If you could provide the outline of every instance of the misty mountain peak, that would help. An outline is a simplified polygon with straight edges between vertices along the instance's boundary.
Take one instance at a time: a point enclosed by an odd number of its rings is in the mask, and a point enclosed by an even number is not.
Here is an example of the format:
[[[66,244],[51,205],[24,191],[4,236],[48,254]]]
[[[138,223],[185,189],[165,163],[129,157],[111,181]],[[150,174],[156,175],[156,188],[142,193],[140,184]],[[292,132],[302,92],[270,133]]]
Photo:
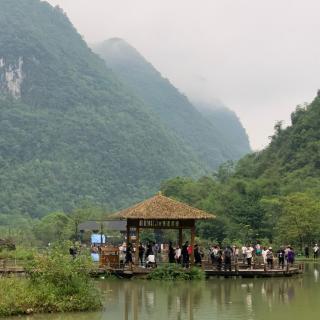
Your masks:
[[[93,50],[103,58],[107,61],[107,66],[111,67],[117,66],[117,68],[126,68],[138,73],[144,73],[157,75],[161,76],[159,72],[154,68],[152,64],[147,61],[134,47],[125,40],[120,38],[111,38],[93,47]]]
[[[107,40],[97,46],[97,49],[113,51],[111,52],[120,54],[120,58],[125,59],[123,58],[127,59],[133,56],[138,57],[142,59],[144,59],[142,55],[131,45],[125,40],[121,38],[114,37]]]
[[[234,146],[233,140],[226,136],[225,130],[221,131],[219,126],[212,119],[211,115],[204,114],[200,111],[176,88],[166,79],[134,48],[124,40],[118,38],[110,39],[95,47],[94,51],[102,57],[106,63],[137,96],[143,99],[152,112],[156,113],[159,118],[162,122],[167,127],[189,147],[198,158],[200,163],[209,170],[216,169],[218,165],[227,160],[233,159],[237,159],[244,154],[250,151],[248,139],[238,119],[236,117],[229,122],[229,114],[225,114],[225,119],[222,123],[233,126],[239,122],[239,126],[241,135],[237,142],[243,140],[240,148]],[[232,128],[228,128],[227,132],[232,131]],[[221,119],[219,113],[219,120],[219,123]]]

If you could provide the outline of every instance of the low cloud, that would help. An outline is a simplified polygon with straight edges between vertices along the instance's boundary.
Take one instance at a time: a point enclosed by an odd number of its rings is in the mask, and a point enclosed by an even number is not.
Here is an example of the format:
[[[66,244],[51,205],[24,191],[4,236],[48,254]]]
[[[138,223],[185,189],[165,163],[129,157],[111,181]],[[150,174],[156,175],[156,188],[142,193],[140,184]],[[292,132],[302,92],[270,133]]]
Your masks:
[[[284,0],[280,1],[270,0],[266,2],[250,0],[202,0],[198,1],[166,0],[159,1],[141,0],[137,1],[125,0],[49,0],[52,5],[59,4],[66,12],[78,30],[88,42],[98,42],[113,37],[121,37],[137,48],[157,69],[185,94],[196,100],[213,101],[221,101],[238,114],[247,130],[253,148],[258,149],[266,145],[276,120],[284,120],[289,123],[290,113],[294,110],[296,105],[313,99],[319,86],[318,76],[320,72],[320,45],[317,34],[320,30],[320,2],[316,0]]]

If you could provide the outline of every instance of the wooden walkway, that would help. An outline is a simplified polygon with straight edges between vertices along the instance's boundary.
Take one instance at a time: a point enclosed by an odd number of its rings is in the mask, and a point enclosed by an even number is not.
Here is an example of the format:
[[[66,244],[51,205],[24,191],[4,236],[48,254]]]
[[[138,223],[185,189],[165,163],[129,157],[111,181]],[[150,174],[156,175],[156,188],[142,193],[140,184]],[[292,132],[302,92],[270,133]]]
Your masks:
[[[215,270],[205,270],[205,273],[207,278],[215,276],[222,276],[227,278],[230,277],[254,278],[263,277],[289,277],[295,275],[302,274],[304,270],[297,268],[299,267],[292,267],[287,270],[288,269],[270,269],[266,270],[262,269],[240,269],[236,271],[235,270],[231,271]]]
[[[263,265],[253,267],[249,269],[244,265],[233,265],[231,271],[222,269],[223,270],[219,270],[215,268],[210,264],[205,263],[202,268],[205,274],[206,278],[215,277],[226,277],[224,278],[233,277],[252,278],[265,277],[290,277],[296,275],[302,274],[304,271],[304,265],[300,263],[292,266],[287,266],[283,269],[276,267],[273,269],[268,269]],[[134,266],[131,268],[100,268],[96,270],[91,274],[94,276],[102,276],[106,274],[111,274],[116,276],[119,278],[146,278],[153,269],[149,268],[139,267]]]
[[[231,267],[231,271],[225,270],[223,264],[221,270],[219,270],[214,266],[206,261],[204,261],[202,265],[202,270],[204,271],[206,278],[215,277],[226,277],[224,278],[233,277],[251,278],[264,277],[288,277],[301,274],[304,272],[304,264],[300,263],[288,266],[288,264],[283,270],[276,264],[272,270],[263,265],[253,265],[252,268],[248,268],[245,264],[237,263],[238,264],[233,263]],[[113,268],[109,267],[95,269],[90,273],[94,278],[111,274],[116,276],[119,278],[146,278],[153,269],[151,268],[147,268],[134,266],[131,268],[117,267]],[[25,275],[26,273],[25,268],[18,263],[20,262],[9,262],[0,260],[0,276],[13,275]]]
[[[301,274],[304,272],[304,264],[302,263],[291,265],[285,265],[283,269],[275,262],[273,268],[269,268],[264,264],[258,264],[254,263],[250,268],[245,264],[241,262],[237,263],[233,262],[231,266],[231,271],[225,270],[223,265],[219,270],[210,263],[206,261],[201,265],[207,277],[217,276],[232,277],[244,277],[248,278],[261,277],[286,277]]]

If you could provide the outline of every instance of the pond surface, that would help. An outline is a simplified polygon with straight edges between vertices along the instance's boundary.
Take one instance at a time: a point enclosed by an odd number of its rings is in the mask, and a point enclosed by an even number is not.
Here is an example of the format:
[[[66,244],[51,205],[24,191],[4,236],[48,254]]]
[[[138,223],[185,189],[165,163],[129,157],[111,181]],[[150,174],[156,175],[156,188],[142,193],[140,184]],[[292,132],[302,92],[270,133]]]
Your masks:
[[[273,320],[282,319],[299,320],[320,319],[320,265],[311,263],[306,265],[305,275],[289,278],[253,279],[230,279],[218,278],[202,281],[170,283],[144,280],[101,280],[98,284],[104,292],[105,307],[103,311],[92,313],[82,313],[51,315],[41,315],[29,317],[27,319],[40,320],[82,320],[86,319],[93,320],[116,320],[120,319],[159,320],[179,319],[220,320]]]

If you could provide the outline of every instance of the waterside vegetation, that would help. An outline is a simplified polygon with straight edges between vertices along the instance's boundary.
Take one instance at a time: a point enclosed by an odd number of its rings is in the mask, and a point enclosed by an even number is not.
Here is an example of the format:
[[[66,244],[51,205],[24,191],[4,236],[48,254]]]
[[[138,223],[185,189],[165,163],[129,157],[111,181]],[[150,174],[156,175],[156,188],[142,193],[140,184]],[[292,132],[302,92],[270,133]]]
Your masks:
[[[33,260],[27,265],[28,277],[24,278],[0,278],[0,316],[20,315],[24,314],[79,311],[96,310],[102,307],[99,293],[90,278],[89,273],[92,267],[92,263],[87,255],[80,255],[73,259],[66,251],[68,244],[54,246],[41,254],[36,254]]]
[[[163,280],[167,281],[182,280],[200,280],[205,278],[204,273],[201,268],[195,267],[191,267],[190,269],[186,269],[181,266],[182,265],[172,264],[167,264],[160,267],[158,267],[152,270],[152,272],[148,275],[148,279],[155,280]]]

